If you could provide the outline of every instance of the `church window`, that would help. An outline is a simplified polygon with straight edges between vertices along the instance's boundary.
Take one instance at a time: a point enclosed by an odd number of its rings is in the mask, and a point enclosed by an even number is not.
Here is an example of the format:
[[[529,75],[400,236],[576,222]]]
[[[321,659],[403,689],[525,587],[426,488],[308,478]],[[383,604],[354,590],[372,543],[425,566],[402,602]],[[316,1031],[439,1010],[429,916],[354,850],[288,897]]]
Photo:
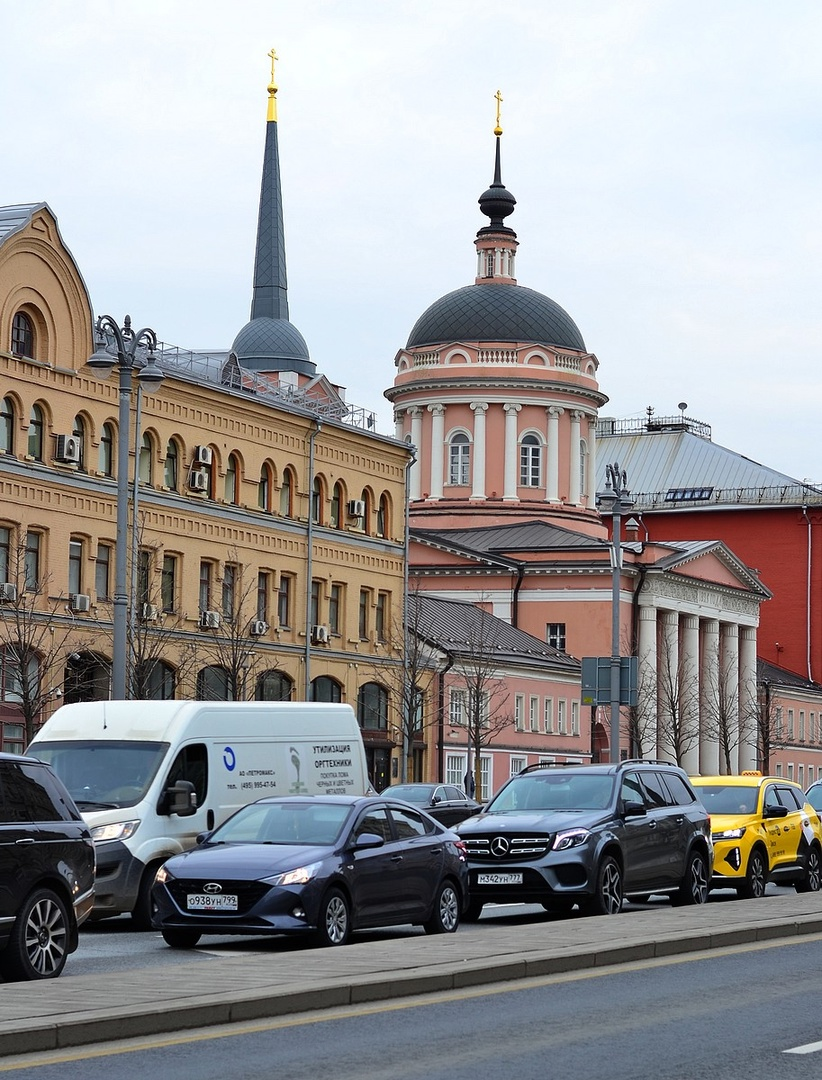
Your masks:
[[[467,486],[469,482],[470,446],[468,436],[463,433],[457,433],[452,437],[449,447],[449,483],[452,485]]]
[[[30,358],[34,358],[34,329],[30,318],[24,312],[18,312],[13,316],[12,329],[11,350],[14,355]]]
[[[520,450],[520,486],[537,487],[541,484],[541,446],[538,438],[534,435],[526,435],[522,440]]]
[[[486,272],[485,276],[489,277],[493,277],[495,273],[495,252],[490,251],[486,253]]]

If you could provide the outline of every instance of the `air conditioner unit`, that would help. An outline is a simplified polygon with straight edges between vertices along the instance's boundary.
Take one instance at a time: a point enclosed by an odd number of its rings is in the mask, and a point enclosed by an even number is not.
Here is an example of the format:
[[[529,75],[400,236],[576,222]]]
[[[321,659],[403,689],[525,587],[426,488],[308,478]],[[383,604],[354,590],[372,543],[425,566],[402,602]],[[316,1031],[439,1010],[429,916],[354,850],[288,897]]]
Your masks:
[[[348,503],[348,515],[354,517],[364,517],[366,510],[366,504],[364,500],[350,500]]]
[[[78,613],[85,613],[90,611],[90,596],[87,594],[70,594],[69,605],[72,611]]]
[[[58,435],[57,441],[55,457],[58,462],[69,464],[79,464],[81,459],[81,442],[78,436],[70,435]]]
[[[221,621],[220,613],[216,611],[207,611],[202,611],[200,618],[200,627],[203,629],[218,629]]]
[[[198,465],[211,466],[213,459],[213,450],[208,446],[203,445],[194,447],[194,463]]]
[[[207,492],[209,487],[209,477],[207,473],[202,470],[191,470],[188,482],[190,490],[198,492]]]
[[[18,592],[16,584],[9,582],[0,583],[0,603],[13,603],[17,601],[18,596]]]
[[[252,636],[261,636],[267,633],[269,627],[267,621],[260,619],[256,619],[251,621],[249,629]]]
[[[313,644],[325,644],[329,642],[330,638],[330,631],[328,627],[323,625],[317,625],[312,627],[311,634],[311,640]]]
[[[141,609],[141,620],[145,622],[153,622],[157,620],[159,616],[159,610],[157,606],[149,603],[143,603]]]

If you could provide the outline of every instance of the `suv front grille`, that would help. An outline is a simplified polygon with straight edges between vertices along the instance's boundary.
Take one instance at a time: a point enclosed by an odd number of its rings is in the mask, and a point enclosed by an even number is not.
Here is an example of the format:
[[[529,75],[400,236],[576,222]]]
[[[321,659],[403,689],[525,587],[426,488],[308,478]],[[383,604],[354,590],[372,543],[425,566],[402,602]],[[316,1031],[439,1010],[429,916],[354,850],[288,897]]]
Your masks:
[[[495,833],[485,836],[464,838],[467,846],[469,858],[473,860],[491,862],[528,860],[542,857],[549,851],[554,838],[553,834],[516,835],[512,836]]]

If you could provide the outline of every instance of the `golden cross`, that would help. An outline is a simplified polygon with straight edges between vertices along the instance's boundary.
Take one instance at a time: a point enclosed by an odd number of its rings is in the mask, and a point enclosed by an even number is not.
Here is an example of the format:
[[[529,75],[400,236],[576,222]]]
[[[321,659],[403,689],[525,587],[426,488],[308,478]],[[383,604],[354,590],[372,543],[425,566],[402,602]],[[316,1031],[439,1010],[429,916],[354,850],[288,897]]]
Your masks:
[[[496,111],[496,125],[494,133],[498,136],[502,134],[502,130],[500,122],[500,109],[503,98],[500,90],[497,90],[494,96],[497,102]]]
[[[272,48],[268,54],[271,59],[271,81],[273,85],[275,78],[275,62],[278,58],[274,48]]]

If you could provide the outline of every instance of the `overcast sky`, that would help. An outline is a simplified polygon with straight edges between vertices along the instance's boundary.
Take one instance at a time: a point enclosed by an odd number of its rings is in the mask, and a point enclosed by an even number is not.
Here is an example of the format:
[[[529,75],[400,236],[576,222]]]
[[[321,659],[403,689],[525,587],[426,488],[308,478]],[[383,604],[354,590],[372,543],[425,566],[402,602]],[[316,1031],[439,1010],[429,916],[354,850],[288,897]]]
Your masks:
[[[712,425],[714,441],[796,477],[820,480],[822,321],[822,3],[812,0],[238,0],[0,0],[0,124],[4,146],[0,204],[47,201],[88,286],[95,311],[152,326],[162,340],[187,348],[227,349],[249,314],[271,48],[276,47],[280,143],[291,315],[320,371],[346,387],[349,402],[379,411],[379,430],[393,434],[391,411],[381,392],[394,380],[394,359],[418,317],[436,297],[473,282],[475,232],[485,223],[476,200],[492,179],[496,89],[502,90],[503,181],[519,202],[508,223],[518,232],[518,282],[550,296],[569,312],[600,362],[599,382],[610,401],[600,415],[640,418],[650,404],[658,415],[687,414]]]

